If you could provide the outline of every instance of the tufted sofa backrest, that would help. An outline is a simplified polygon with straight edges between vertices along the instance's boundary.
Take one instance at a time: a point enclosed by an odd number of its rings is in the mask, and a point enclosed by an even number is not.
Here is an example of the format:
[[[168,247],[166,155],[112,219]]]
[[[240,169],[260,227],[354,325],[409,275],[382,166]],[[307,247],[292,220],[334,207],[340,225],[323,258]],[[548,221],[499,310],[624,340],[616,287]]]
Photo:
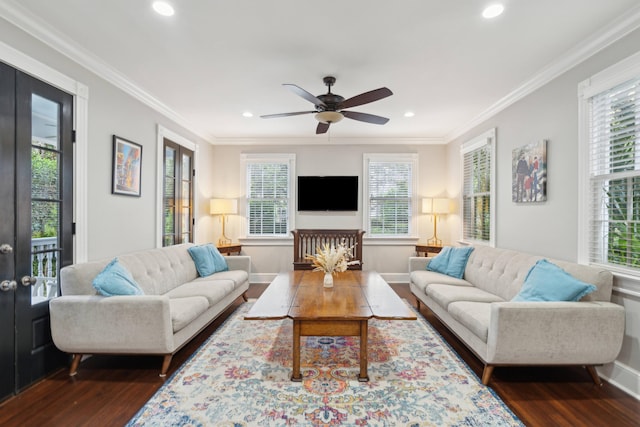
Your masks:
[[[145,250],[117,256],[118,260],[127,268],[146,295],[161,295],[182,284],[196,279],[198,275],[193,261],[187,250],[192,244],[184,244],[154,249]],[[92,287],[92,281],[113,258],[72,265],[62,268],[60,274],[61,295],[94,295],[98,292]]]
[[[469,258],[463,278],[480,288],[499,296],[507,301],[512,299],[519,291],[530,269],[541,257],[521,252],[478,245],[474,249]],[[611,272],[602,268],[598,268],[560,260],[547,259],[557,265],[579,280],[595,285],[598,289],[583,300],[602,301],[610,301],[612,290],[613,276]]]

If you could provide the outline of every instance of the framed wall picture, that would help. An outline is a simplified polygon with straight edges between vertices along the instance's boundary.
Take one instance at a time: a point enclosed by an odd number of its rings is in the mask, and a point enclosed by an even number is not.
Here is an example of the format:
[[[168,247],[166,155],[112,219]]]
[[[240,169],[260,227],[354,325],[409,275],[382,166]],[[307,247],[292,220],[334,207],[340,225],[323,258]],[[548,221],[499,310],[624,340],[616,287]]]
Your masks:
[[[142,146],[138,144],[120,137],[113,135],[113,158],[112,181],[112,194],[116,194],[139,197],[141,194],[141,174]]]
[[[512,155],[512,201],[518,203],[530,203],[543,202],[547,200],[547,140],[542,140],[537,142],[525,145],[521,147],[514,149]]]

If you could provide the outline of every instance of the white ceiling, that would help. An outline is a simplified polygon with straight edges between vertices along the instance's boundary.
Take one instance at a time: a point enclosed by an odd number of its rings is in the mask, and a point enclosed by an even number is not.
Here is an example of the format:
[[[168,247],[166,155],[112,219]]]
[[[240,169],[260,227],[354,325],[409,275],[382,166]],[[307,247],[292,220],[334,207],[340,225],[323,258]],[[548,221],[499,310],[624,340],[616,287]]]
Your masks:
[[[306,138],[315,143],[330,138],[382,138],[386,140],[446,141],[479,120],[488,110],[495,109],[545,77],[564,70],[569,62],[583,59],[586,50],[601,47],[617,33],[611,28],[637,29],[640,13],[637,0],[503,0],[505,13],[492,21],[481,18],[481,11],[492,0],[328,0],[317,2],[298,0],[170,0],[177,12],[173,17],[161,17],[151,10],[152,0],[19,0],[0,0],[1,15],[77,60],[117,82],[133,85],[138,96],[163,110],[201,136],[215,142],[242,139]],[[321,77],[331,74],[338,79],[332,91],[347,98],[385,85],[395,93],[390,97],[352,110],[390,117],[388,124],[381,126],[346,119],[333,125],[328,135],[315,136],[316,120],[310,115],[262,120],[259,115],[313,109],[313,105],[284,88],[281,83],[294,83],[315,95],[327,93]],[[407,110],[415,112],[414,118],[403,117]],[[244,111],[252,111],[254,118],[242,117]]]

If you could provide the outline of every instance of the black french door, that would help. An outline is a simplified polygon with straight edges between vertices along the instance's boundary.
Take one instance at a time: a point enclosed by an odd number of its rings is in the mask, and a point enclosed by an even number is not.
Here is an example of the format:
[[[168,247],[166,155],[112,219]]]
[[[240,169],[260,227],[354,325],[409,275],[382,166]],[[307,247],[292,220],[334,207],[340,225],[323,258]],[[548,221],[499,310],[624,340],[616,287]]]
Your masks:
[[[72,96],[0,62],[0,393],[0,401],[13,395],[66,363],[67,356],[55,348],[51,339],[49,316],[49,300],[59,295],[59,269],[73,261],[72,235],[73,217],[73,135]]]

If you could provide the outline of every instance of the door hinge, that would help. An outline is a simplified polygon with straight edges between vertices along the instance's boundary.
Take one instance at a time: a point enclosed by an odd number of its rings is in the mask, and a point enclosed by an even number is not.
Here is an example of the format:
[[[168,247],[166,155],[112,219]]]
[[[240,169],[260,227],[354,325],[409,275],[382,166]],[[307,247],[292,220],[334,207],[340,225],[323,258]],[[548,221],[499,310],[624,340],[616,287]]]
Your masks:
[[[75,143],[76,141],[76,130],[72,130],[72,143]]]
[[[74,221],[72,224],[72,235],[75,235],[76,233],[76,224]]]
[[[197,170],[193,169],[192,174],[193,177],[197,176],[196,175],[196,171]]]

